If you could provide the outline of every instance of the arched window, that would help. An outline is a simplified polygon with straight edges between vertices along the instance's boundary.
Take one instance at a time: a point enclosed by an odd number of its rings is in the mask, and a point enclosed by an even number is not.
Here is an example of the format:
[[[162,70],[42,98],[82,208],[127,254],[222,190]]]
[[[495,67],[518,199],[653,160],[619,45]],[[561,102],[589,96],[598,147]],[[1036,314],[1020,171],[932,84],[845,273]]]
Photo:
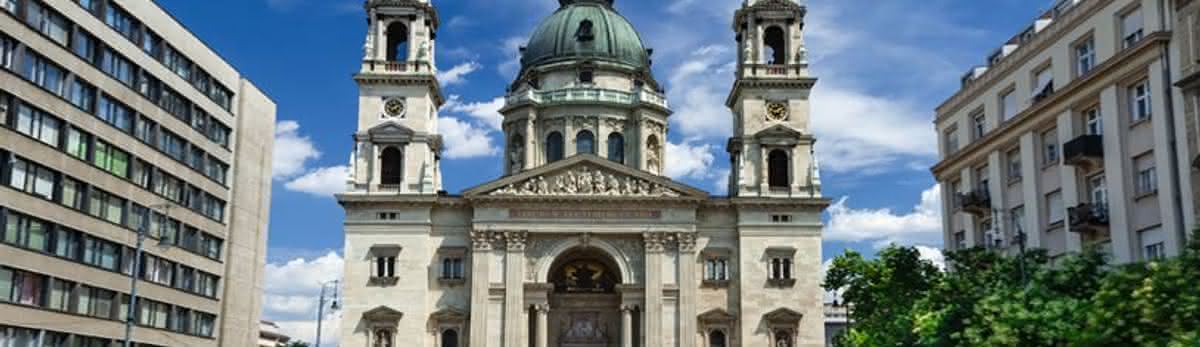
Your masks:
[[[525,146],[525,141],[522,135],[515,133],[509,138],[509,173],[515,173],[520,171],[524,168]]]
[[[374,347],[393,347],[393,336],[390,330],[380,329],[375,332],[374,341]]]
[[[624,153],[625,149],[624,137],[621,133],[615,132],[609,135],[607,141],[607,150],[608,154],[607,156],[609,160],[623,164],[625,161],[625,157]]]
[[[771,188],[787,188],[789,185],[789,161],[788,154],[783,150],[776,149],[770,152],[768,158],[768,183]]]
[[[400,22],[396,22],[389,25],[387,31],[387,59],[391,61],[408,61],[408,54],[409,32],[407,26]]]
[[[399,148],[395,147],[388,147],[383,150],[381,157],[381,184],[388,185],[397,185],[402,183],[403,171],[403,155]]]
[[[547,137],[545,147],[546,162],[553,162],[564,159],[564,142],[562,134],[558,132],[552,132]]]
[[[593,22],[589,20],[584,20],[580,22],[580,23],[576,33],[576,39],[580,42],[588,42],[593,41],[595,37],[593,27]]]
[[[595,154],[595,140],[594,136],[592,132],[588,130],[584,130],[579,132],[576,136],[576,154]]]
[[[763,52],[769,54],[764,56],[768,64],[785,64],[787,55],[785,33],[779,26],[771,26],[765,30],[764,37],[764,45],[770,52]]]
[[[458,334],[456,330],[452,329],[446,329],[441,335],[441,347],[459,347],[458,338]]]
[[[724,332],[720,330],[713,330],[709,335],[709,342],[708,347],[726,347],[726,336]]]

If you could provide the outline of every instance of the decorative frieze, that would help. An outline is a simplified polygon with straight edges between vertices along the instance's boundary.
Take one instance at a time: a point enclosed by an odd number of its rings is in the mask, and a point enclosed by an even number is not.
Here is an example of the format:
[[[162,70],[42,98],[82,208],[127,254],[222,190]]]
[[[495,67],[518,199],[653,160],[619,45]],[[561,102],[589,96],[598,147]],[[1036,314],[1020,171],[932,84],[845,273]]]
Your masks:
[[[528,236],[528,232],[524,231],[508,231],[504,233],[504,239],[505,239],[508,251],[523,252],[526,248],[526,243]]]
[[[678,197],[682,194],[662,184],[635,177],[618,175],[586,166],[581,166],[550,174],[533,177],[522,182],[510,184],[489,194],[492,195],[533,196],[614,196],[661,197]]]
[[[697,238],[695,233],[686,232],[676,233],[676,239],[678,243],[678,248],[680,252],[684,252],[691,253],[696,250],[696,244]]]

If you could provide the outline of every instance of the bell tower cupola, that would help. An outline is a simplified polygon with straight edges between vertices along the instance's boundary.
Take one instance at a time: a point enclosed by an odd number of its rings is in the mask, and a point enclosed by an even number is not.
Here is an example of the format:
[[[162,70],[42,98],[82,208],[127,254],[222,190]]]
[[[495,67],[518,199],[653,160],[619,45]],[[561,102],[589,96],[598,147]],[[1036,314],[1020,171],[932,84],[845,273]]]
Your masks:
[[[732,28],[736,34],[739,52],[736,79],[726,102],[732,112],[734,133],[726,146],[731,158],[730,193],[735,196],[779,197],[820,197],[819,171],[813,149],[815,140],[809,129],[810,93],[816,82],[809,74],[807,53],[803,37],[804,19],[807,9],[790,0],[746,0],[735,15]]]
[[[351,160],[347,191],[351,194],[434,194],[441,190],[440,157],[442,142],[437,128],[439,107],[445,102],[436,78],[435,49],[438,15],[429,0],[367,0],[364,5],[367,15],[367,28],[361,69],[354,78],[359,87],[359,107],[355,146]]]

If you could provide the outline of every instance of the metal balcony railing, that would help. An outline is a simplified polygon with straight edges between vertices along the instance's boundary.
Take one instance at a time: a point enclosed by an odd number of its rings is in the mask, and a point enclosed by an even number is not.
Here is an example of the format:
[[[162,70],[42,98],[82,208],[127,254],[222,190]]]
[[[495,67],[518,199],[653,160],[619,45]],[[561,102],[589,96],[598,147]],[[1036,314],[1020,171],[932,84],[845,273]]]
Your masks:
[[[1094,166],[1099,165],[1103,162],[1104,158],[1103,138],[1099,135],[1082,135],[1068,142],[1063,145],[1064,160],[1067,165],[1078,166]]]

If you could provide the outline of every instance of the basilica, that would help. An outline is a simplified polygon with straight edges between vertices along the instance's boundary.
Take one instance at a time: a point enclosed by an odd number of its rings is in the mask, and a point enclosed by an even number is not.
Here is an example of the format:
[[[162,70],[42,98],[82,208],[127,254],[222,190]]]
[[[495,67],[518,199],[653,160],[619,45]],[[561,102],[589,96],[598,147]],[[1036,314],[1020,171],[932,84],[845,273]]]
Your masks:
[[[821,214],[831,201],[823,197],[809,124],[809,94],[817,80],[809,75],[803,32],[806,9],[790,0],[746,0],[732,16],[738,55],[737,69],[726,101],[733,130],[726,145],[730,161],[729,196],[715,196],[664,176],[671,107],[651,69],[652,53],[632,24],[614,9],[614,0],[558,0],[560,7],[540,23],[521,51],[520,72],[508,86],[496,86],[507,94],[503,109],[503,175],[461,192],[443,192],[440,164],[443,143],[438,131],[438,109],[446,102],[435,73],[439,14],[430,0],[366,0],[368,24],[361,70],[353,77],[359,87],[359,109],[346,193],[337,196],[345,211],[345,261],[341,345],[359,347],[425,346],[432,347],[721,347],[734,346],[815,347],[825,345],[821,280]]]

